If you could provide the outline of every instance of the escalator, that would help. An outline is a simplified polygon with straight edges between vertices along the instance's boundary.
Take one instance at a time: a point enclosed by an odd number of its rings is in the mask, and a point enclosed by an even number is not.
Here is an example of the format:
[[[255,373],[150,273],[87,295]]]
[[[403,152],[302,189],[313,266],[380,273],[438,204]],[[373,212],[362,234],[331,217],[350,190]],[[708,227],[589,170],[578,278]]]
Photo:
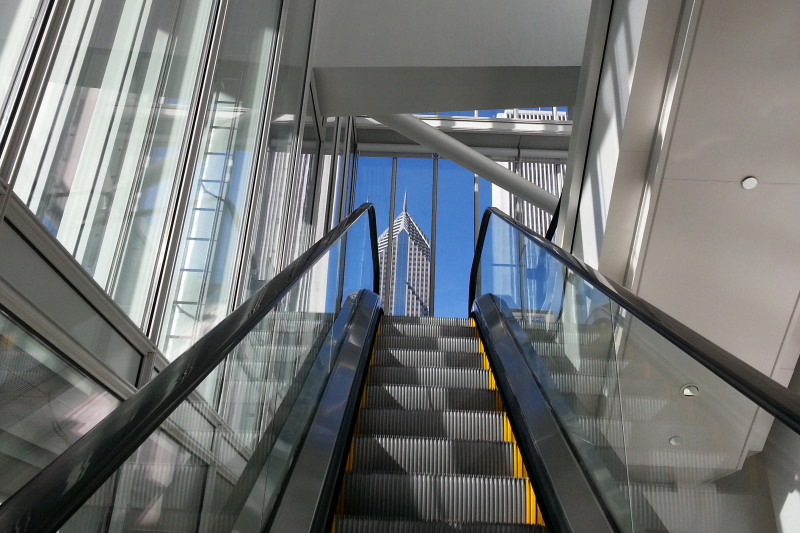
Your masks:
[[[94,428],[46,466],[0,506],[0,531],[225,531],[448,532],[453,531],[520,532],[524,531],[689,533],[792,531],[800,527],[794,495],[800,468],[800,403],[796,396],[494,209],[484,216],[470,282],[470,319],[382,316],[374,212],[364,204]]]
[[[340,502],[333,520],[335,532],[356,533],[373,531],[410,532],[468,531],[503,532],[544,531],[536,500],[485,354],[480,349],[477,332],[468,319],[392,316],[383,318],[367,380],[346,469],[340,490]]]

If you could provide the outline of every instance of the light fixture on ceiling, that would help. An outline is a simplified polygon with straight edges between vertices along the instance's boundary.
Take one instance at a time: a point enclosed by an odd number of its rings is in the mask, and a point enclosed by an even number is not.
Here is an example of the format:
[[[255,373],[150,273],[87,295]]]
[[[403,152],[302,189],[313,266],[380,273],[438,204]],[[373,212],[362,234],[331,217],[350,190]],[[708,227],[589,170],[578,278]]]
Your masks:
[[[669,443],[673,446],[678,446],[682,444],[684,439],[680,436],[674,436],[669,439]]]
[[[693,397],[699,394],[700,391],[698,386],[694,384],[687,384],[681,387],[681,394],[686,397]]]
[[[755,188],[758,184],[758,179],[754,176],[747,176],[741,180],[741,184],[742,188],[746,190],[751,190]]]

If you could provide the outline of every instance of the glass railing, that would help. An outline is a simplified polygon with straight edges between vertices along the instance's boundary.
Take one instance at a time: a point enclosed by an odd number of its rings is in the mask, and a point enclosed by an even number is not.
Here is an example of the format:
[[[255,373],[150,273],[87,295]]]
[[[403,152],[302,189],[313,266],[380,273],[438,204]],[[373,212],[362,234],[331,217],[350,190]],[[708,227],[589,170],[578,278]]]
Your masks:
[[[164,370],[0,506],[0,531],[135,531],[208,532],[231,531],[245,513],[247,524],[263,524],[271,511],[303,435],[314,409],[309,409],[307,379],[323,346],[331,345],[330,329],[349,292],[364,288],[377,291],[377,260],[375,218],[371,205],[364,204]]]
[[[621,531],[650,532],[786,532],[800,529],[800,403],[797,396],[599,274],[495,209],[486,213],[473,272],[472,297],[490,292],[504,301],[508,311],[523,328],[534,350],[528,350],[528,362],[584,469]]]

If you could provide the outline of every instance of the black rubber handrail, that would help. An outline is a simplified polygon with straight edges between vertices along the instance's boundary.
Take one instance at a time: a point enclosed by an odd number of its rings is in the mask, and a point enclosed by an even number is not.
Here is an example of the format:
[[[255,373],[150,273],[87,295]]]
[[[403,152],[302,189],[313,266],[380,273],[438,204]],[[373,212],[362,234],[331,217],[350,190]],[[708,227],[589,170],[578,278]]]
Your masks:
[[[800,434],[800,396],[779,384],[738,358],[631,292],[515,220],[496,208],[492,207],[485,211],[482,220],[470,277],[469,298],[470,306],[475,299],[476,286],[483,248],[490,219],[494,216],[506,222],[576,274],[690,356],[735,389],[796,432]]]
[[[553,408],[554,399],[542,385],[541,377],[548,378],[547,374],[537,376],[533,366],[535,350],[519,324],[513,317],[505,302],[493,294],[483,294],[474,301],[471,313],[481,337],[499,391],[532,485],[549,531],[563,533],[629,533],[630,528],[621,527],[611,507],[601,497],[598,479],[610,480],[612,487],[604,486],[605,492],[618,489],[611,476],[588,476],[586,470],[592,473],[593,467],[587,460],[592,450],[586,450],[587,441],[578,454],[573,440],[567,437],[572,433],[562,429],[563,425]]]
[[[65,451],[0,506],[0,531],[29,532],[56,531],[91,496],[200,384],[255,326],[264,318],[327,251],[338,242],[365,213],[369,220],[373,258],[373,292],[379,291],[379,270],[375,211],[373,205],[366,202],[277,275],[253,296],[224,319],[149,382]]]

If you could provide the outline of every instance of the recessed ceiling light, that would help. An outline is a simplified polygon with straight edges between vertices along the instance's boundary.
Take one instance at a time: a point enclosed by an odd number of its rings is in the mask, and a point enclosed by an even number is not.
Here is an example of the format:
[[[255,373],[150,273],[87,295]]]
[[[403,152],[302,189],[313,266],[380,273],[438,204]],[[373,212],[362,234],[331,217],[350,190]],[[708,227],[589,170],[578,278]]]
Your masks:
[[[680,436],[674,436],[669,439],[669,443],[674,446],[677,446],[682,444],[684,439]]]
[[[698,386],[694,384],[686,384],[681,389],[681,394],[686,397],[692,397],[698,395],[700,391]]]
[[[741,180],[741,185],[743,189],[747,190],[751,190],[755,188],[758,184],[758,179],[753,176],[748,176]]]

